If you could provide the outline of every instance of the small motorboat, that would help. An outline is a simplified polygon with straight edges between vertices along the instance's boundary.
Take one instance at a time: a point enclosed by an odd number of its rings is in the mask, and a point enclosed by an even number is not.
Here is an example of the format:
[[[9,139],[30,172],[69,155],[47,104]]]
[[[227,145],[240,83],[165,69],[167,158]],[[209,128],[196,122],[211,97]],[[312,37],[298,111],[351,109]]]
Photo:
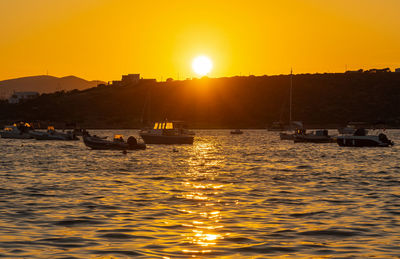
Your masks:
[[[338,129],[339,134],[344,134],[348,135],[349,134],[353,135],[356,131],[356,130],[360,128],[364,128],[364,129],[369,127],[371,125],[365,122],[348,122],[348,123],[345,127],[339,128]]]
[[[239,130],[241,129],[236,129],[234,130],[233,130],[229,133],[231,134],[238,135],[243,134],[243,131]]]
[[[294,142],[297,143],[331,143],[335,142],[335,139],[328,135],[328,130],[316,130],[318,131],[306,134],[302,134],[294,135]]]
[[[339,146],[355,147],[384,147],[393,146],[394,142],[388,139],[386,135],[383,133],[381,133],[377,135],[367,135],[368,131],[367,130],[363,128],[358,128],[353,135],[348,135],[338,136],[337,138],[337,142]]]
[[[301,121],[291,121],[287,130],[287,132],[280,132],[279,135],[281,140],[294,140],[295,136],[298,135],[302,135],[306,134],[306,131]]]
[[[113,140],[107,140],[103,137],[93,136],[89,136],[91,135],[87,134],[83,136],[83,138],[84,144],[88,147],[95,150],[142,150],[146,149],[146,145],[143,143],[138,143],[135,137],[131,136],[125,142],[122,135],[115,135]]]
[[[171,122],[166,121],[162,122],[155,122],[153,129],[145,129],[141,130],[139,134],[146,144],[193,144],[194,138],[193,134],[188,134],[187,130],[183,128],[183,124],[178,122]]]
[[[4,127],[4,130],[0,131],[0,134],[1,138],[10,139],[31,139],[32,137],[30,133],[34,131],[33,130],[32,126],[28,123],[20,122],[18,123],[14,123],[13,125],[7,126]]]
[[[291,133],[285,132],[281,132],[279,135],[281,140],[294,140],[296,136],[303,136],[307,134],[305,129],[298,129],[295,132]]]
[[[46,132],[42,131],[31,131],[30,134],[34,139],[39,140],[57,140],[68,141],[79,140],[79,139],[75,134],[73,131],[62,132],[56,131],[54,127],[53,126],[49,126]]]

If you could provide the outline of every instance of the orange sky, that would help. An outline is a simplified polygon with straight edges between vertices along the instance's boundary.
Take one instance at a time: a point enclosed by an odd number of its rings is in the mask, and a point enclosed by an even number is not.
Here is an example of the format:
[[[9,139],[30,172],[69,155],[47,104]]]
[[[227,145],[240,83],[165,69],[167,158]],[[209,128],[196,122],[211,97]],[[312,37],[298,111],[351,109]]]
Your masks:
[[[141,73],[144,77],[162,79],[170,77],[183,79],[195,75],[192,71],[191,64],[193,58],[199,55],[207,55],[214,61],[214,68],[209,77],[216,77],[252,74],[256,75],[289,73],[292,66],[295,73],[343,72],[346,66],[350,69],[367,68],[400,67],[400,19],[398,15],[400,1],[396,0],[241,0],[162,0],[143,1],[125,0],[1,0],[0,5],[0,80],[31,75],[47,74],[58,76],[75,75],[87,79],[114,80],[127,73]]]

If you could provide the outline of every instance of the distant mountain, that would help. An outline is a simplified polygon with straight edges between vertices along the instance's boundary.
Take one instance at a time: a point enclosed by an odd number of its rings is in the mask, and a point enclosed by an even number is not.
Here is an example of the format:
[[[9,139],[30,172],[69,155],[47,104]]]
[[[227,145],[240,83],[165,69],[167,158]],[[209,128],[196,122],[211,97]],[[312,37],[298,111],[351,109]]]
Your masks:
[[[35,76],[25,77],[0,81],[0,97],[7,98],[15,91],[35,91],[41,93],[50,93],[63,90],[67,90],[65,91],[76,89],[81,90],[97,86],[97,85],[105,82],[100,81],[88,81],[78,77],[74,76],[68,76],[59,78],[53,76],[41,75],[39,76]]]

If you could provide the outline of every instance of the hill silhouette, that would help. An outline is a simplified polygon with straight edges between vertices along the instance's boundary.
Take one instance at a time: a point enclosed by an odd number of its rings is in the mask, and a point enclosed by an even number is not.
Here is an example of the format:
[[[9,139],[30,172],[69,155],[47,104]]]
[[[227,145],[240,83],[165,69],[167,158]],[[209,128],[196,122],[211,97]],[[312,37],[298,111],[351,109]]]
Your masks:
[[[15,91],[35,91],[41,93],[49,93],[58,91],[63,90],[70,90],[77,89],[81,90],[93,87],[104,82],[98,81],[89,81],[79,78],[75,76],[68,76],[59,78],[57,77],[45,75],[38,76],[25,77],[0,81],[0,97],[6,98],[11,95]]]
[[[44,94],[33,100],[16,105],[11,105],[4,103],[0,105],[0,119],[4,124],[16,120],[32,121],[75,122],[81,127],[92,128],[133,128],[143,126],[142,120],[153,121],[167,118],[171,120],[185,120],[192,128],[264,128],[273,121],[288,121],[290,75],[280,75],[278,76],[259,76],[220,78],[213,79],[207,78],[182,81],[154,82],[143,82],[137,85],[119,86],[100,86],[81,91],[58,92],[53,94]],[[337,125],[344,125],[350,121],[362,121],[372,123],[380,121],[393,126],[400,126],[400,73],[356,73],[354,74],[302,74],[293,76],[293,119],[303,121],[307,127]]]

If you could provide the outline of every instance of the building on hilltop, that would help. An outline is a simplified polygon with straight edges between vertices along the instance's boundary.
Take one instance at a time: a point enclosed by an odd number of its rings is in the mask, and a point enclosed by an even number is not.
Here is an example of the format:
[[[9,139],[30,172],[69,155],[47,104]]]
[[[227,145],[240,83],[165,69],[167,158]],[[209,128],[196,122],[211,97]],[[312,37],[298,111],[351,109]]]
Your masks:
[[[26,100],[35,98],[39,96],[39,93],[37,92],[14,92],[12,96],[8,99],[8,102],[11,104],[16,104]]]
[[[365,73],[382,73],[391,72],[390,68],[378,69],[377,69],[373,68],[375,69],[366,70]]]
[[[138,85],[139,83],[143,83],[156,82],[156,79],[144,79],[140,77],[140,74],[130,74],[126,75],[122,75],[122,79],[119,81],[112,81],[111,85],[114,86],[127,86]]]
[[[135,85],[139,83],[140,79],[140,74],[129,74],[127,75],[123,75],[122,77],[122,81],[121,79],[122,84],[131,84]]]

